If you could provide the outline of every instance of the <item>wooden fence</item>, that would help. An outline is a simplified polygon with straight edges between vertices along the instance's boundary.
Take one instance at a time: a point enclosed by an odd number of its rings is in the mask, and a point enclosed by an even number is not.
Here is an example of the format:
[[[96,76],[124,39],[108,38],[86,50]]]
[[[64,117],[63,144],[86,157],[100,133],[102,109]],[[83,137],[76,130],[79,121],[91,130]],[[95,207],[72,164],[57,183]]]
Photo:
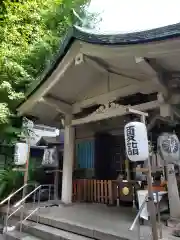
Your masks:
[[[96,203],[113,204],[114,200],[113,183],[111,180],[96,180],[84,179],[80,179],[78,180],[74,180],[73,183],[73,201],[84,202],[92,202]]]

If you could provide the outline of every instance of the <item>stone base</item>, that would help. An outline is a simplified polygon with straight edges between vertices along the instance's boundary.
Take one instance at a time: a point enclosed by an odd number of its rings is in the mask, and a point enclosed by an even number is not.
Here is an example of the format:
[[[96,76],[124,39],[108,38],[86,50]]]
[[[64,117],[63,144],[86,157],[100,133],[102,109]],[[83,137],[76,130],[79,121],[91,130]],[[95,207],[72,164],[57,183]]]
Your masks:
[[[175,228],[179,223],[180,225],[180,219],[170,218],[167,220],[167,226],[173,228]]]

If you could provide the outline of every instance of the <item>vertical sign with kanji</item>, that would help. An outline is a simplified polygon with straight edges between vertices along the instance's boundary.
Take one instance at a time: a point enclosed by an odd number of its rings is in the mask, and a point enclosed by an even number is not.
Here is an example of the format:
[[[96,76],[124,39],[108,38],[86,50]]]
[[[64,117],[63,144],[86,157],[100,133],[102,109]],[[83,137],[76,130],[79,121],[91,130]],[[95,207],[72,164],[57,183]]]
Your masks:
[[[126,127],[126,131],[127,141],[128,153],[126,153],[130,156],[135,155],[139,155],[138,144],[135,138],[135,126],[131,125],[131,126]]]

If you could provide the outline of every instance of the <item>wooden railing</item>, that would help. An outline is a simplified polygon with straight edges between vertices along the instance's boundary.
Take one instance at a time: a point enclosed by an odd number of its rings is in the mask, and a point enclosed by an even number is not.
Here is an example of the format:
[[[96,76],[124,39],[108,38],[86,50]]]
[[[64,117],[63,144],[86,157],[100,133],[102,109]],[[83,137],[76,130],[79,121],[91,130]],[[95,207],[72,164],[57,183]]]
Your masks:
[[[98,180],[84,179],[80,179],[78,180],[74,180],[73,183],[73,201],[84,202],[92,202],[96,203],[113,204],[114,200],[113,186],[113,182],[110,180]]]

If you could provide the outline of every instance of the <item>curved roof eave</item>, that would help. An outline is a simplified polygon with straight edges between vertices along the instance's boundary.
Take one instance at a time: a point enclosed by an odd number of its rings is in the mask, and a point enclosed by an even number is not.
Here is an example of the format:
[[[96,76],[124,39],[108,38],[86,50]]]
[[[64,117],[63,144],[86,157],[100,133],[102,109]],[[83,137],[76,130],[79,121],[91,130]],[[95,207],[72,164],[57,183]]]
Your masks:
[[[144,43],[178,37],[180,36],[180,23],[167,26],[150,30],[138,32],[122,34],[117,33],[117,34],[98,33],[97,31],[87,29],[82,27],[74,26],[70,28],[64,39],[60,43],[60,47],[58,52],[53,61],[46,69],[38,81],[34,84],[32,86],[28,92],[27,91],[26,97],[17,107],[17,108],[25,102],[27,98],[28,98],[44,83],[56,68],[58,64],[63,58],[66,54],[71,45],[75,39],[83,41],[87,43],[103,45],[124,45]]]
[[[164,39],[172,38],[180,36],[180,23],[176,23],[178,24],[169,25],[164,27],[157,28],[150,30],[143,31],[130,33],[120,33],[122,34],[116,33],[111,34],[105,33],[98,33],[98,31],[90,30],[89,29],[77,26],[74,26],[73,31],[73,33],[74,37],[85,42],[91,43],[93,44],[114,45],[115,45],[136,44],[155,41],[165,40]]]

